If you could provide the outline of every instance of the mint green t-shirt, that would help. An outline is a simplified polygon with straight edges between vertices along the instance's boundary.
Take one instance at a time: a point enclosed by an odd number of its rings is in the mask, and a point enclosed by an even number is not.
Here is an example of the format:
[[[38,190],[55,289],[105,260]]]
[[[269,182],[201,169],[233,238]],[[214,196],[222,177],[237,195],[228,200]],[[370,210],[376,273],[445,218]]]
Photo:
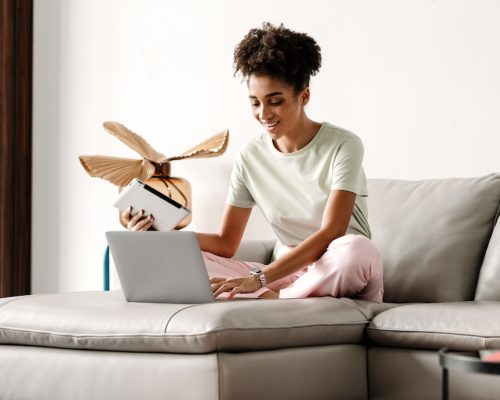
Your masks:
[[[354,134],[337,126],[324,122],[317,133],[307,145],[298,151],[290,153],[282,153],[275,148],[269,135],[264,133],[249,140],[241,149],[234,164],[226,203],[238,207],[249,208],[258,205],[280,242],[285,245],[297,245],[321,228],[321,223],[327,200],[332,190],[346,190],[357,194],[355,204],[347,232],[371,237],[366,200],[368,194],[365,175],[362,165],[364,150],[360,138]]]

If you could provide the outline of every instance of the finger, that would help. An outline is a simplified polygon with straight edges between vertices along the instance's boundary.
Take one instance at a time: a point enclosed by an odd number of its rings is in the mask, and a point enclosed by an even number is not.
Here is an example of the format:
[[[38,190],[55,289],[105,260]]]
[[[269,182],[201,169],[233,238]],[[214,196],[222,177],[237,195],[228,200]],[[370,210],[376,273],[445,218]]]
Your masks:
[[[135,223],[130,229],[132,231],[138,231],[143,230],[143,228],[146,224],[150,222],[149,217],[144,217]],[[132,221],[131,220],[130,225],[134,222]]]
[[[129,220],[130,222],[131,216],[132,206],[129,206],[122,214],[123,219],[128,222]]]
[[[226,283],[225,283],[214,293],[214,297],[216,297],[222,293],[223,293],[230,290],[234,287],[234,284]]]
[[[153,224],[154,220],[152,216],[149,216],[142,219],[134,226],[133,230],[138,231],[145,231]]]
[[[133,228],[136,223],[137,223],[140,218],[140,212],[133,214],[131,214],[131,217],[127,225],[128,230],[129,229]]]
[[[215,283],[211,283],[212,291],[215,292],[224,284],[225,284],[225,280]]]
[[[233,298],[235,294],[240,293],[239,286],[238,287],[234,287],[232,291],[229,293],[227,298],[229,299]]]
[[[140,210],[140,211],[134,214],[132,214],[132,218],[130,219],[128,224],[127,227],[128,229],[132,229],[143,216],[144,212],[144,210]]]
[[[218,280],[214,283],[211,282],[212,289],[213,291],[214,292],[223,285],[227,284],[231,287],[237,286],[240,282],[239,278],[228,279],[220,278],[213,278],[211,279]]]
[[[158,230],[152,226],[155,222],[155,217],[151,214],[150,213],[151,222],[147,228],[147,230],[154,231]]]
[[[224,278],[214,277],[209,280],[211,284],[212,283],[217,283],[227,280]]]
[[[134,214],[132,214],[132,217],[130,221],[134,223],[134,224],[138,222],[139,220],[145,216],[145,211],[141,209],[141,210]]]
[[[150,215],[139,222],[144,224],[138,229],[141,231],[147,231],[151,227],[154,222],[154,220],[153,216]]]

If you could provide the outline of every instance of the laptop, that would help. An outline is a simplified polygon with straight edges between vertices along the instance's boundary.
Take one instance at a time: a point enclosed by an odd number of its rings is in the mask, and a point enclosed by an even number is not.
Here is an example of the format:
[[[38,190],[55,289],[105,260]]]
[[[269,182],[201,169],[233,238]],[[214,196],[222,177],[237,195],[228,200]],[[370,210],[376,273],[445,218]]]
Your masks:
[[[130,302],[169,303],[192,304],[215,302],[208,275],[195,233],[188,231],[150,232],[108,231],[106,235],[110,250],[126,300]]]

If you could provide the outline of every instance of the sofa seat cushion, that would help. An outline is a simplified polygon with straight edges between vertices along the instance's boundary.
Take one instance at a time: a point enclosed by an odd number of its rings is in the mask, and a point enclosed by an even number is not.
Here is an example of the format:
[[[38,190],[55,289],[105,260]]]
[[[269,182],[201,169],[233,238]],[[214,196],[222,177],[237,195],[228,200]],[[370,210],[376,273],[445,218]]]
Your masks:
[[[462,302],[427,304],[413,304],[396,307],[377,315],[369,325],[367,331],[369,338],[378,345],[411,348],[434,349],[447,348],[453,350],[467,350],[494,349],[500,348],[500,302],[486,302]]]
[[[80,292],[12,297],[0,299],[0,343],[97,350],[182,353],[206,353],[216,351],[250,351],[304,346],[360,343],[365,339],[364,332],[369,319],[353,305],[331,297],[304,299],[278,300],[237,300],[195,305],[126,302],[121,291],[105,292]]]

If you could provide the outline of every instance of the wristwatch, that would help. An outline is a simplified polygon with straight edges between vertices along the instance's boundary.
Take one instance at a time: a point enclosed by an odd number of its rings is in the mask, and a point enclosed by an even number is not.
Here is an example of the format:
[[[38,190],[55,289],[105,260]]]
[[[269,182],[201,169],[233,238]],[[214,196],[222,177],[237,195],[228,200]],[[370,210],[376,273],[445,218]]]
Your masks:
[[[262,288],[267,286],[267,280],[265,276],[263,271],[259,268],[257,267],[253,267],[255,268],[251,268],[250,272],[252,276],[257,276],[261,284],[261,286]]]

